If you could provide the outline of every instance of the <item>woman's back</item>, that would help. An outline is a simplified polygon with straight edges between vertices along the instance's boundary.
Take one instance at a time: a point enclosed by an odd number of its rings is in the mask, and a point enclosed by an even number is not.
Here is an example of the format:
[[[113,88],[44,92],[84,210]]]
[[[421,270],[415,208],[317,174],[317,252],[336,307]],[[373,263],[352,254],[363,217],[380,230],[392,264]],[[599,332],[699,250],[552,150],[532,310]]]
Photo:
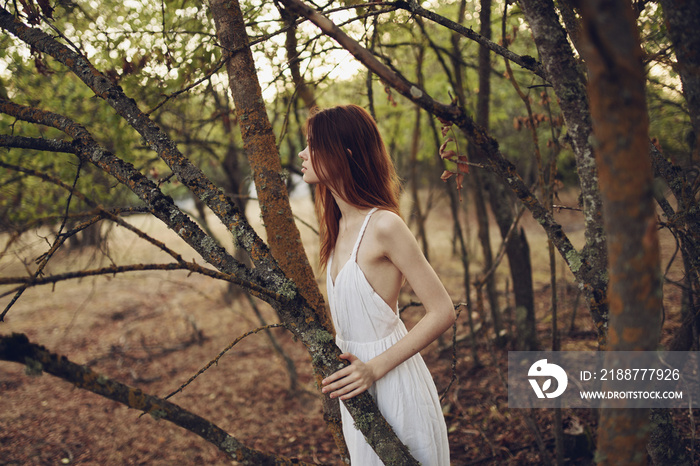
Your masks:
[[[322,391],[331,397],[346,400],[368,391],[373,395],[382,413],[414,456],[425,465],[449,465],[447,434],[435,386],[419,352],[446,331],[456,320],[453,303],[437,275],[425,258],[411,232],[399,215],[399,179],[373,117],[358,105],[345,105],[311,113],[306,123],[307,147],[299,153],[304,181],[316,186],[316,202],[320,223],[320,262],[327,267],[329,299],[337,333],[336,343],[345,352],[339,356],[350,363],[324,378]],[[381,464],[343,406],[343,428],[353,464],[366,465]],[[398,296],[404,277],[424,306],[425,314],[409,333],[397,315]]]
[[[392,307],[376,293],[356,259],[371,218],[377,209],[373,209],[366,215],[346,263],[333,268],[333,254],[327,270],[327,285],[329,301],[336,331],[336,342],[343,351],[353,354],[362,361],[368,361],[389,349],[408,333],[398,315],[397,302]],[[415,354],[375,382],[369,389],[383,415],[417,460],[426,465],[449,465],[449,451],[446,428],[434,382],[420,354]],[[367,443],[360,431],[355,428],[352,418],[343,406],[341,410],[344,434],[353,464],[372,465],[382,464],[378,457]],[[337,270],[334,279],[330,270]]]
[[[402,274],[392,262],[387,259],[385,243],[393,240],[391,233],[399,226],[403,226],[403,220],[397,215],[392,212],[375,208],[369,217],[366,212],[358,219],[354,219],[351,225],[341,225],[339,236],[327,267],[330,272],[330,277],[337,277],[344,266],[349,263],[352,253],[356,254],[355,260],[370,285],[379,296],[392,308],[398,300],[399,293],[403,280]],[[364,231],[360,239],[360,230]]]

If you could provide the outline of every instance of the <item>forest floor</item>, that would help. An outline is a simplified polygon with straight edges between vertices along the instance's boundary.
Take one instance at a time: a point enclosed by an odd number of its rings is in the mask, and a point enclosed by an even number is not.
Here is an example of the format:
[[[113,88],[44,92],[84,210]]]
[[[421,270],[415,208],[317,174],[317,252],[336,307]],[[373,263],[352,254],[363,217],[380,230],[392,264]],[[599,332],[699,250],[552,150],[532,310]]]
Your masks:
[[[177,272],[138,272],[114,276],[89,278],[29,289],[11,310],[0,329],[0,335],[23,331],[31,340],[111,378],[162,397],[178,388],[238,336],[261,325],[245,295],[229,293],[226,284],[201,276]],[[0,361],[0,465],[51,465],[64,464],[99,465],[234,464],[224,454],[198,436],[162,420],[157,420],[48,375],[29,377],[21,365]],[[213,422],[250,447],[321,464],[340,464],[336,447],[322,420],[321,397],[316,388],[307,351],[282,329],[271,330],[298,370],[299,389],[293,393],[289,391],[290,376],[264,332],[245,338],[211,368],[170,400]],[[539,444],[549,456],[553,453],[552,410],[508,409],[506,388],[507,356],[513,340],[503,347],[495,346],[489,317],[475,309],[471,313],[477,327],[477,349],[481,366],[476,367],[471,356],[466,311],[460,313],[457,326],[456,369],[453,374],[452,332],[422,352],[435,380],[443,401],[453,464],[544,464]],[[50,274],[110,263],[165,262],[167,258],[121,228],[109,230],[109,249],[61,252],[52,262]],[[559,326],[563,350],[596,350],[595,330],[587,309],[562,261],[557,257]],[[444,201],[437,202],[430,214],[430,259],[455,302],[463,302],[461,263],[452,252],[452,228]],[[539,340],[543,349],[551,347],[551,297],[546,239],[540,226],[525,214],[521,222],[527,232],[534,265]],[[574,464],[590,463],[584,447],[572,445],[575,439],[595,438],[595,416],[593,410],[563,410],[564,427],[571,440],[567,462]],[[0,258],[0,275],[9,276],[23,274],[24,266],[18,257],[28,251],[35,258],[48,248],[44,237],[27,233]],[[680,293],[669,284],[665,288],[665,320],[662,340],[667,341],[679,324]],[[695,458],[700,458],[700,442],[693,439],[698,412],[672,410],[683,439],[682,449],[695,445]],[[187,247],[155,221],[133,216],[129,221],[193,258]],[[555,215],[578,247],[584,240],[581,213],[563,210]],[[513,335],[506,262],[499,267],[496,277],[506,324]],[[473,274],[480,271],[475,223],[467,223]],[[309,228],[299,224],[312,263],[318,258],[317,238]],[[296,215],[314,224],[310,200],[297,198],[293,203]],[[674,240],[662,231],[663,269],[674,254]],[[409,307],[402,315],[409,327],[421,317],[421,307]],[[272,310],[265,304],[258,304],[266,322],[278,321]],[[401,294],[401,305],[413,299],[408,289]],[[679,279],[676,262],[669,270],[670,278]],[[497,251],[500,240],[492,227],[493,249]],[[251,207],[247,215],[258,222],[259,214]],[[324,274],[318,273],[320,286],[325,287]],[[11,297],[0,298],[3,309]],[[8,238],[0,236],[0,251]],[[221,239],[226,233],[213,227]]]

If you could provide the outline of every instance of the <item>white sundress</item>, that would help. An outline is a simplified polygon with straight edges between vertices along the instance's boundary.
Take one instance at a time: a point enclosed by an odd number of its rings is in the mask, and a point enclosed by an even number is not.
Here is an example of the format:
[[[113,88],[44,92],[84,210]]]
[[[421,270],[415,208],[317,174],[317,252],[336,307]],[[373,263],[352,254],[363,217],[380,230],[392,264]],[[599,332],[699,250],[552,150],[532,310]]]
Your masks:
[[[449,449],[446,427],[434,381],[421,355],[417,353],[375,382],[369,389],[382,414],[393,428],[399,438],[409,449],[414,458],[425,466],[449,466]],[[375,292],[357,263],[357,254],[362,238],[371,216],[378,208],[374,208],[366,216],[348,262],[340,269],[334,284],[331,275],[332,254],[327,267],[327,282],[328,298],[336,333],[336,343],[342,351],[352,353],[362,361],[366,362],[385,351],[407,334],[407,329],[398,315],[398,303],[392,308]],[[344,404],[340,403],[343,432],[353,466],[382,465],[380,459],[366,441],[362,433],[354,427],[354,422]]]

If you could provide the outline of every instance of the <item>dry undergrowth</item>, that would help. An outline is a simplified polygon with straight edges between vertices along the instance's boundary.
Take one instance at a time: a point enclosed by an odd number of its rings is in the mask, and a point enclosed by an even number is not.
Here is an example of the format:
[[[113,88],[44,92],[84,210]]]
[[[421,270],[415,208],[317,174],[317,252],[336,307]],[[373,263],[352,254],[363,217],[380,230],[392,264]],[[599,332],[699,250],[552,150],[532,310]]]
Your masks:
[[[110,277],[90,278],[27,291],[0,326],[0,333],[23,332],[33,341],[120,381],[160,396],[172,392],[239,335],[260,325],[245,297],[239,297],[227,305],[225,284],[179,272],[150,272]],[[20,365],[0,362],[0,464],[232,464],[222,453],[193,434],[82,390],[50,376],[29,377]],[[297,366],[301,390],[293,394],[288,392],[289,378],[283,362],[262,333],[245,339],[172,401],[212,421],[252,447],[320,463],[338,464],[335,446],[323,423],[319,395],[315,388],[306,351],[279,328],[272,331]],[[506,390],[507,348],[496,348],[489,344],[490,327],[485,322],[478,335],[482,368],[474,368],[468,345],[466,317],[463,312],[458,322],[457,369],[456,380],[443,400],[454,464],[538,464],[542,462],[531,425],[536,425],[549,452],[553,450],[550,411],[508,410]],[[561,322],[564,349],[595,349],[592,326],[581,299],[573,333],[569,333],[576,290],[562,264],[558,265]],[[461,301],[461,265],[452,258],[449,218],[433,212],[430,257],[455,301]],[[550,344],[548,273],[542,265],[548,263],[543,233],[537,224],[525,218],[534,262],[540,338],[544,347]],[[140,244],[127,231],[112,230],[110,256],[118,264],[136,261],[163,262],[166,258]],[[423,352],[441,393],[451,381],[452,353],[449,335]],[[98,254],[63,252],[52,262],[53,273],[106,259]],[[593,413],[583,410],[565,410],[566,429],[595,429]],[[667,286],[665,339],[678,324],[678,293]],[[29,233],[10,251],[31,250],[39,254],[47,247],[44,240]],[[557,214],[578,245],[582,237],[576,212]],[[132,221],[159,238],[172,241],[173,235],[154,222],[134,217]],[[22,273],[23,267],[8,254],[0,260],[0,273],[7,276]],[[313,232],[299,225],[312,261],[318,256]],[[309,201],[295,201],[295,212],[305,220],[313,219]],[[686,439],[691,429],[687,412],[674,412]],[[411,308],[403,314],[409,325],[420,317],[421,308]],[[673,252],[669,238],[664,238],[664,267]],[[261,305],[266,320],[273,323],[277,319],[271,310]],[[506,288],[504,265],[498,275],[499,288]],[[475,226],[470,233],[471,250],[477,251]],[[483,324],[482,315],[473,314],[478,323]],[[479,270],[476,253],[472,270]],[[412,297],[406,293],[401,299],[407,303]],[[587,459],[583,457],[571,461],[579,464]],[[249,218],[258,219],[257,213],[251,211]],[[500,296],[504,307],[508,298]]]

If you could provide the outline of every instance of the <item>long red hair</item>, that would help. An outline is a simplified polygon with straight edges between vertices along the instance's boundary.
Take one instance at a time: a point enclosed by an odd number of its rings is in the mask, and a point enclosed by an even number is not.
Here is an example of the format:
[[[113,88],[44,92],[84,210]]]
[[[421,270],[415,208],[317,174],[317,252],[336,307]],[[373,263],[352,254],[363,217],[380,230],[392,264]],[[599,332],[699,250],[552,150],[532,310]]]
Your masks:
[[[346,105],[313,112],[306,122],[306,131],[313,169],[321,182],[316,185],[315,202],[320,224],[321,247],[320,252],[320,264],[325,267],[337,240],[341,213],[331,191],[335,192],[350,204],[360,208],[378,208],[388,210],[400,215],[399,206],[400,183],[393,163],[387,151],[375,121],[369,113],[357,105]]]

